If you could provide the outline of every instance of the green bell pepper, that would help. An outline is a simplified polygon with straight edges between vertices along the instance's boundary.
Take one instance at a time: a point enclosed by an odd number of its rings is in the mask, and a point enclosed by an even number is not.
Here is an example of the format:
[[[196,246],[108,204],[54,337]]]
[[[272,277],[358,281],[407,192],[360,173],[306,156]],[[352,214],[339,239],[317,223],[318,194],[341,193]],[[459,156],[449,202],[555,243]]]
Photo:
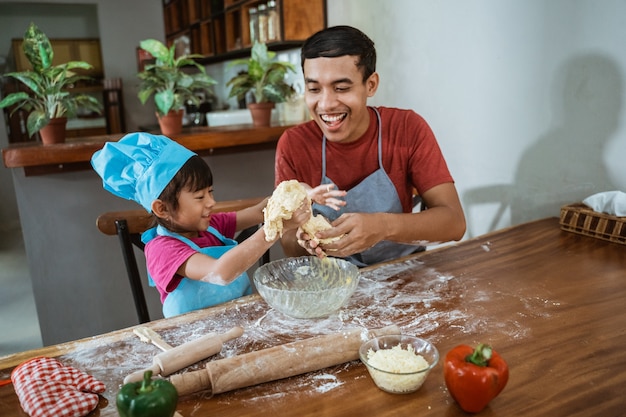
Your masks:
[[[172,383],[164,379],[152,380],[152,371],[149,370],[144,373],[143,381],[128,383],[122,386],[117,395],[116,400],[117,409],[120,417],[172,417],[176,411],[178,396],[177,390]]]

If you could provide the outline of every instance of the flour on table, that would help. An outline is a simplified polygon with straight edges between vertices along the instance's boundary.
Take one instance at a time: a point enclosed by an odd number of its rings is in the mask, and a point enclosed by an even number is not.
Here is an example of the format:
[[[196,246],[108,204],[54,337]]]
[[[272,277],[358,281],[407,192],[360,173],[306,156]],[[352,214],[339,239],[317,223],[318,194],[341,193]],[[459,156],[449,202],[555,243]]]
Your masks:
[[[560,301],[535,297],[530,289],[527,294],[523,289],[513,292],[496,281],[479,285],[472,275],[454,276],[442,273],[423,263],[418,257],[361,271],[361,278],[354,294],[343,308],[326,318],[304,320],[291,318],[273,309],[263,302],[245,297],[232,301],[227,309],[216,308],[190,322],[172,327],[160,328],[164,323],[157,323],[153,329],[169,344],[176,346],[212,332],[223,333],[235,326],[244,327],[244,333],[241,337],[225,342],[220,353],[184,369],[180,373],[204,369],[207,362],[268,348],[306,338],[354,329],[370,330],[392,325],[398,325],[403,333],[424,338],[437,345],[443,343],[442,334],[456,335],[470,343],[486,335],[501,334],[513,341],[522,341],[530,331],[524,324],[528,317],[548,318],[554,310],[562,308]],[[126,375],[151,365],[153,356],[161,352],[156,346],[143,342],[128,328],[128,336],[118,340],[98,339],[82,344],[80,351],[62,355],[58,359],[66,365],[81,369],[105,383],[107,390],[104,395],[113,408],[115,395]],[[272,403],[294,400],[303,395],[313,395],[343,388],[345,370],[361,365],[357,360],[335,367],[226,393],[214,397],[219,402],[241,401],[242,393],[253,393],[257,400],[253,407],[263,400],[263,406],[269,410]],[[507,317],[494,317],[489,308],[494,302],[513,304],[517,315]],[[184,401],[195,401],[194,397]]]

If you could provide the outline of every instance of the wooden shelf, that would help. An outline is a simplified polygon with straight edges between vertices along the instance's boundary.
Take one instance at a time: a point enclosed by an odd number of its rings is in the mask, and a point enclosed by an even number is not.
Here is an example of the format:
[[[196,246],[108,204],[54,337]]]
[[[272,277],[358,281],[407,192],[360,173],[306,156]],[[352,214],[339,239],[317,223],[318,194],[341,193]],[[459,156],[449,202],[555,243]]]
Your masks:
[[[81,75],[89,76],[98,79],[103,78],[104,74],[104,69],[101,54],[100,40],[96,38],[66,39],[49,39],[54,52],[53,65],[57,65],[71,61],[83,61],[93,65],[90,70],[74,69],[73,71]],[[12,44],[13,57],[15,61],[16,71],[20,72],[32,69],[30,63],[23,51],[22,47],[23,39],[16,38],[11,40]]]
[[[125,126],[123,111],[122,84],[120,79],[105,79],[101,54],[100,40],[95,38],[62,39],[54,38],[50,40],[54,53],[53,64],[57,65],[72,61],[85,61],[94,67],[90,70],[74,69],[76,73],[91,77],[91,80],[82,80],[74,84],[72,88],[67,89],[70,93],[91,95],[103,104],[103,115],[106,119],[106,125],[103,127],[73,130],[68,130],[68,136],[80,136],[124,132]],[[9,143],[29,142],[39,137],[37,132],[30,138],[26,128],[26,122],[29,112],[23,109],[13,112],[15,105],[4,109],[5,121]],[[12,50],[17,72],[31,70],[31,66],[22,49],[23,39],[12,39]],[[22,83],[7,76],[4,80],[0,80],[0,96],[5,96],[13,92],[21,91],[28,92],[28,88]]]
[[[48,174],[75,170],[90,169],[89,162],[94,152],[102,148],[105,142],[119,140],[124,134],[109,135],[74,138],[68,138],[65,143],[44,146],[37,142],[26,142],[12,145],[2,150],[2,157],[5,168],[23,168],[27,176]],[[187,148],[202,155],[225,153],[244,150],[263,149],[274,146],[280,136],[290,125],[279,124],[266,127],[255,127],[250,124],[215,127],[191,127],[183,129],[183,133],[172,138]]]
[[[68,129],[67,137],[121,133],[126,130],[121,78],[114,79],[98,79],[88,83],[80,83],[68,91],[74,94],[85,94],[95,97],[102,105],[102,116],[105,120],[105,125],[101,127],[94,127],[75,129]],[[35,133],[32,137],[27,134],[26,122],[29,112],[23,109],[13,112],[15,105],[0,111],[4,111],[6,128],[10,144],[19,143],[28,143],[39,139],[39,134]],[[0,92],[2,96],[19,91],[29,92],[25,85],[13,79],[7,78],[4,83],[0,83]]]
[[[248,56],[252,45],[249,24],[249,9],[265,3],[267,1],[251,0],[168,0],[163,3],[164,20],[166,32],[166,41],[169,46],[186,37],[189,41],[190,53],[199,54],[205,57],[197,61],[204,64],[215,63]],[[322,0],[276,0],[280,23],[280,40],[268,43],[268,48],[275,51],[283,50],[301,46],[303,41],[316,32],[326,27],[326,2]]]

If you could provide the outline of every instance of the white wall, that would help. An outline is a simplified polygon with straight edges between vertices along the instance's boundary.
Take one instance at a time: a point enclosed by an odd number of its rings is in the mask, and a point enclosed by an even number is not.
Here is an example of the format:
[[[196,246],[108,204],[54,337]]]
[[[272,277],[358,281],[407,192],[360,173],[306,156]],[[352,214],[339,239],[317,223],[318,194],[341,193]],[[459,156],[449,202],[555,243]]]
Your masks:
[[[449,0],[343,0],[328,2],[328,25],[350,24],[366,32],[376,42],[381,86],[370,104],[412,108],[426,118],[437,136],[456,182],[468,220],[468,237],[492,230],[532,219],[559,215],[560,205],[580,200],[596,192],[614,189],[626,190],[626,142],[624,92],[626,69],[626,0],[475,0],[471,1]]]

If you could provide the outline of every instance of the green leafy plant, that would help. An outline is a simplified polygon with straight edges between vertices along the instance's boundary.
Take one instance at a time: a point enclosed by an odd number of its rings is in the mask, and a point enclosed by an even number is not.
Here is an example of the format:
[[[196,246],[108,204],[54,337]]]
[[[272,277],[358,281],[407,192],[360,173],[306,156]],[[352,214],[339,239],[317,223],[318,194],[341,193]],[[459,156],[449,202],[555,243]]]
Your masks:
[[[241,72],[232,78],[227,82],[227,86],[231,87],[229,98],[235,97],[239,100],[244,99],[249,91],[253,91],[255,103],[271,102],[280,103],[288,100],[295,92],[292,86],[286,83],[285,76],[289,71],[295,72],[295,66],[289,62],[279,61],[274,61],[276,53],[268,50],[264,43],[256,42],[251,49],[251,58],[235,60],[230,63],[230,67],[243,64],[247,65],[247,70]]]
[[[140,42],[140,47],[151,55],[155,59],[155,63],[147,64],[142,72],[137,75],[141,80],[138,93],[138,97],[143,105],[152,95],[159,115],[164,116],[171,110],[179,110],[189,101],[196,105],[200,105],[200,100],[196,93],[201,90],[211,94],[211,86],[217,82],[205,72],[205,68],[194,60],[203,56],[196,54],[186,54],[179,57],[175,57],[175,44],[168,48],[162,42],[152,39],[147,39]],[[194,65],[199,72],[190,74],[183,69]]]
[[[29,91],[19,91],[8,95],[0,101],[0,109],[16,105],[12,113],[21,108],[30,112],[27,119],[27,127],[30,137],[49,123],[51,119],[72,116],[76,114],[78,107],[98,113],[102,112],[102,105],[95,97],[85,94],[73,94],[68,90],[81,80],[94,80],[90,77],[77,74],[71,70],[78,69],[88,70],[93,67],[84,61],[72,61],[57,65],[52,65],[54,54],[49,38],[32,22],[25,32],[22,47],[27,59],[32,66],[32,70],[19,72],[9,72],[4,75],[17,79],[27,87]]]

